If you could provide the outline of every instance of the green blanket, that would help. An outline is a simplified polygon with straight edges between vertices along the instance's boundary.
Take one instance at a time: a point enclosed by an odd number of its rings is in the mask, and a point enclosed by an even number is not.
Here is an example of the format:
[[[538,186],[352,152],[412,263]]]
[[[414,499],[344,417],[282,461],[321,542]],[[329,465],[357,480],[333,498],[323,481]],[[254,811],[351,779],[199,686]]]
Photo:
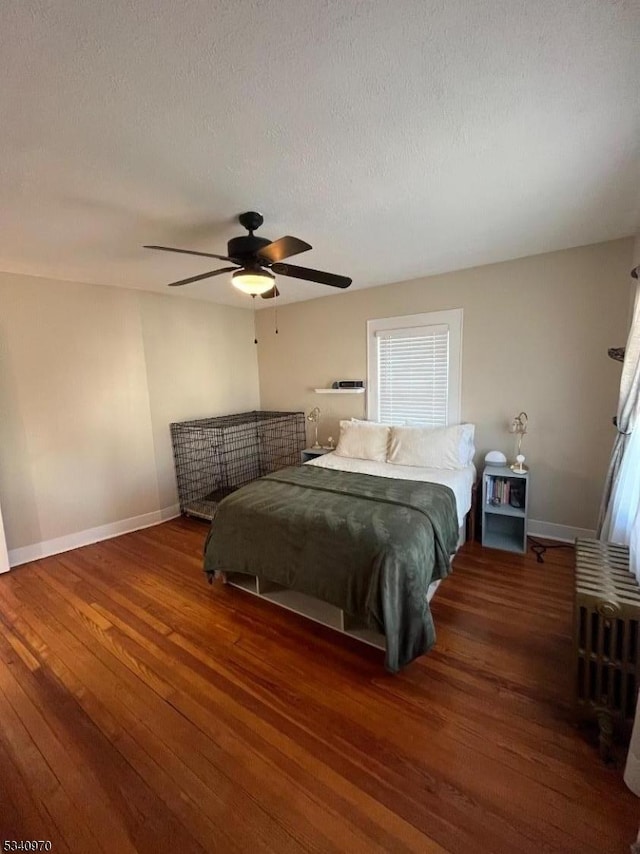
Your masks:
[[[453,491],[444,485],[398,480],[307,466],[284,469],[252,482],[225,498],[218,506],[205,547],[205,572],[227,571],[250,574],[331,603],[386,635],[386,666],[392,673],[430,649],[435,641],[435,629],[426,598],[429,583],[450,574],[449,556],[455,552],[458,535],[456,503]]]

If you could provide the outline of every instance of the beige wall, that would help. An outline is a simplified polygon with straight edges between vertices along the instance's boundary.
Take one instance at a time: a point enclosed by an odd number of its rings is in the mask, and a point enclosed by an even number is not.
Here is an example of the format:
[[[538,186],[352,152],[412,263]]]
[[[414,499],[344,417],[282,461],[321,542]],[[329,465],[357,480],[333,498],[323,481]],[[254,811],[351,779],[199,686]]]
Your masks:
[[[260,311],[257,324],[261,399],[262,408],[304,408],[307,412],[317,404],[322,411],[321,436],[338,435],[338,418],[365,415],[365,396],[314,395],[313,387],[328,387],[335,378],[366,378],[366,321],[370,319],[460,307],[464,309],[462,419],[477,423],[477,466],[481,464],[487,450],[496,448],[513,457],[513,438],[507,431],[509,420],[523,408],[529,415],[530,432],[524,439],[523,450],[531,467],[531,519],[584,528],[595,527],[602,485],[613,438],[611,418],[616,410],[620,365],[607,357],[607,348],[625,344],[629,309],[632,239],[625,239],[370,289],[352,291],[279,308],[279,335],[273,333],[273,310]]]
[[[185,300],[141,292],[0,273],[0,498],[9,550],[164,509],[177,502],[168,427],[170,421],[258,407],[258,383],[252,312],[198,301]],[[233,383],[228,366],[233,365]]]
[[[0,501],[10,550],[171,507],[177,501],[168,426],[171,421],[258,408],[258,372],[251,311],[148,293],[0,273]],[[629,305],[628,279],[633,241],[622,240],[280,307],[278,336],[274,335],[272,310],[258,313],[261,406],[270,409],[322,408],[321,436],[337,435],[337,419],[364,414],[364,396],[317,396],[311,390],[339,378],[366,378],[366,319],[457,307],[464,308],[463,357],[463,418],[478,423],[478,463],[489,448],[514,449],[506,424],[522,408],[530,414],[530,431],[523,448],[532,467],[532,519],[593,528],[613,434],[610,419],[615,410],[620,366],[606,356],[607,347],[625,344]]]
[[[156,466],[161,507],[167,507],[177,502],[174,467],[169,427],[170,422],[260,408],[255,330],[252,311],[232,308],[201,301],[143,295],[141,299],[141,316]]]

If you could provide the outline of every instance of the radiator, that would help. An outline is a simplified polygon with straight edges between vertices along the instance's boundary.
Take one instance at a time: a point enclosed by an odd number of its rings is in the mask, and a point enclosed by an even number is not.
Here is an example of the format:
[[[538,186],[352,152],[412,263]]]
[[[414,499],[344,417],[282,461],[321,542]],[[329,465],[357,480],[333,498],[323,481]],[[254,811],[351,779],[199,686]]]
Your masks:
[[[576,587],[574,619],[574,634],[576,661],[575,711],[578,718],[592,718],[598,722],[600,733],[600,751],[603,758],[608,758],[615,728],[628,738],[632,726],[640,677],[640,588],[635,578],[629,571],[629,552],[628,547],[604,543],[597,540],[576,539]]]

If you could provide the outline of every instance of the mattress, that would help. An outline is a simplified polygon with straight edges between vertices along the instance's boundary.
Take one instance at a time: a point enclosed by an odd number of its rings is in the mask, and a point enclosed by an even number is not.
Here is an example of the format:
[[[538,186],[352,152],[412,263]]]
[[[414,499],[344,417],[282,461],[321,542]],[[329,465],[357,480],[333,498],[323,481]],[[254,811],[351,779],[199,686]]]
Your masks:
[[[441,484],[449,487],[455,495],[459,527],[463,525],[465,517],[471,508],[472,489],[477,474],[474,464],[458,470],[427,468],[401,465],[343,457],[331,452],[308,461],[305,465],[391,478]]]

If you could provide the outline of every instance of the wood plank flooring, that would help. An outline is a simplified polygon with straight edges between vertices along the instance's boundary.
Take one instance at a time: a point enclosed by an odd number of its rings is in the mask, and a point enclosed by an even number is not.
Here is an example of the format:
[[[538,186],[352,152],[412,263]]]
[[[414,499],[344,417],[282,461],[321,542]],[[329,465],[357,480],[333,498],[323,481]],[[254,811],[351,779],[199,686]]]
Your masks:
[[[54,852],[122,854],[129,852],[449,852],[532,852],[626,852],[637,832],[638,802],[622,783],[621,772],[600,764],[592,733],[574,728],[570,721],[572,553],[564,548],[548,552],[545,563],[467,544],[456,558],[453,575],[440,586],[432,606],[438,635],[435,649],[394,677],[383,671],[383,654],[222,584],[208,585],[201,571],[201,550],[207,526],[182,519],[20,567],[0,579],[0,840],[51,840]]]

